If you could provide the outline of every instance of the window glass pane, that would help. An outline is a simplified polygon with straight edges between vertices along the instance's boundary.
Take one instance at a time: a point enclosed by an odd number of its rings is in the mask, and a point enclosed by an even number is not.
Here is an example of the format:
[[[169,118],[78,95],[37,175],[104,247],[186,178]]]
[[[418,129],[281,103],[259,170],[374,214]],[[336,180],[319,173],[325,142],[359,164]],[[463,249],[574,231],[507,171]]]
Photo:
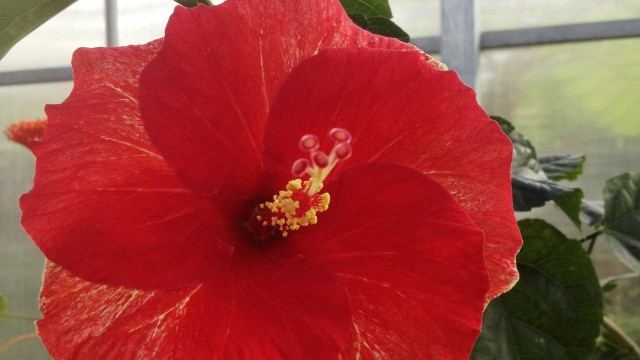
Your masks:
[[[441,23],[440,20],[440,0],[389,0],[390,7],[394,16],[392,20],[413,38],[428,36],[432,36],[440,34]]]
[[[479,23],[481,31],[497,30],[556,25],[629,19],[640,17],[640,0],[617,0],[613,1],[597,0],[565,0],[561,1],[551,0],[478,0],[480,19]]]
[[[143,44],[153,40],[164,36],[164,30],[169,17],[177,4],[170,0],[165,0],[161,1],[155,0],[139,0],[135,1],[118,1],[118,30],[119,42],[121,45],[138,44]]]
[[[141,44],[163,36],[166,23],[175,6],[174,2],[168,0],[160,2],[156,0],[142,0],[138,1],[122,1],[118,3],[119,44]],[[393,20],[413,38],[436,35],[440,33],[440,0],[389,0],[390,6],[394,16]],[[213,1],[218,4],[221,1]]]
[[[80,47],[93,47],[104,46],[106,41],[104,19],[104,1],[78,1],[47,22],[16,44],[0,62],[0,71],[18,70],[51,67],[70,66],[71,56],[74,50]]]
[[[601,185],[609,177],[627,170],[638,170],[637,155],[640,151],[640,120],[637,109],[638,96],[640,87],[640,39],[635,39],[532,47],[513,49],[484,51],[481,56],[478,81],[478,92],[480,100],[489,113],[508,117],[534,144],[540,153],[565,152],[588,153],[585,174],[577,183],[585,188],[587,197],[600,197]]]
[[[531,140],[539,154],[578,153],[587,156],[583,174],[575,184],[585,190],[585,199],[601,199],[604,182],[609,178],[628,171],[640,172],[640,117],[637,104],[640,88],[640,38],[486,51],[481,54],[478,83],[478,95],[481,102],[490,114],[500,115],[512,121],[517,128]],[[614,302],[612,306],[614,318],[640,341],[640,314],[636,311],[640,300],[640,279],[619,281],[619,286],[612,295]],[[578,240],[588,234],[578,231],[558,209],[551,205],[530,213],[518,213],[523,217],[543,217]],[[604,239],[600,239],[594,257],[601,277],[629,272],[609,251]]]
[[[0,206],[0,291],[9,301],[6,312],[40,318],[38,302],[44,259],[39,249],[33,244],[20,225],[21,214],[18,201],[19,197],[31,188],[34,174],[35,159],[27,148],[13,143],[2,136],[0,140]],[[0,87],[0,108],[2,112],[0,119],[0,129],[4,130],[12,123],[22,119],[33,119],[44,116],[43,106],[47,103],[58,103],[64,100],[71,90],[72,86],[70,82],[59,83],[11,86]],[[2,354],[2,358],[11,359],[51,359],[38,339],[31,339],[12,347]],[[34,332],[34,327],[31,321],[2,318],[0,322],[0,344],[21,335]]]

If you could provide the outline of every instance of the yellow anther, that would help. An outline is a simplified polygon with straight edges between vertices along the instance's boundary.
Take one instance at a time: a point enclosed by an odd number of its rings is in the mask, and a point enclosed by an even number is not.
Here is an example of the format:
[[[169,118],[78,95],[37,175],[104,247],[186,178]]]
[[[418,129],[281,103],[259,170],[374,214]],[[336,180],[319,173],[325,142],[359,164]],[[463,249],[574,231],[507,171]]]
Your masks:
[[[302,227],[318,223],[317,214],[327,210],[330,201],[330,197],[328,193],[319,194],[317,193],[322,187],[322,182],[316,182],[313,178],[307,181],[303,181],[299,179],[293,180],[288,183],[286,187],[273,197],[273,201],[268,201],[260,205],[259,208],[271,214],[271,216],[260,215],[256,215],[256,219],[260,221],[264,219],[269,219],[261,222],[263,226],[272,226],[277,228],[281,233],[283,237],[287,237],[291,231],[299,230]],[[314,192],[309,191],[313,188]]]
[[[281,232],[281,237],[286,237],[293,231],[318,222],[318,214],[327,210],[330,202],[330,197],[328,193],[320,193],[323,187],[323,183],[334,167],[351,156],[352,150],[351,146],[352,136],[346,129],[334,128],[329,131],[328,135],[334,144],[332,150],[327,154],[321,148],[318,137],[312,134],[303,135],[299,143],[299,148],[306,153],[305,157],[296,160],[290,170],[297,179],[289,181],[284,190],[280,190],[272,199],[259,205],[259,211],[256,211],[256,220],[264,226],[274,226]],[[310,180],[303,181],[296,177],[303,177],[308,175]]]

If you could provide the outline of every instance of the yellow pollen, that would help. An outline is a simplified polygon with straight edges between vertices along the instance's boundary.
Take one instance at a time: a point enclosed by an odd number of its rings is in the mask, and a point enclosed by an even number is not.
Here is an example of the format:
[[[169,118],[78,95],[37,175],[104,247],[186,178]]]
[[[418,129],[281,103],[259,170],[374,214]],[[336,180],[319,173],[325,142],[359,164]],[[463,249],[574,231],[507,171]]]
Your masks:
[[[327,210],[330,201],[330,197],[328,193],[318,193],[324,185],[320,182],[318,183],[312,178],[304,182],[300,179],[290,180],[284,190],[279,191],[278,195],[273,195],[273,201],[268,201],[259,205],[259,208],[264,211],[261,215],[256,215],[256,219],[262,222],[262,226],[272,226],[277,228],[281,233],[282,237],[287,237],[291,231],[299,230],[302,227],[314,224],[318,221],[317,214]],[[315,191],[313,193],[309,192],[311,188]]]
[[[333,143],[333,147],[328,154],[323,151],[318,137],[312,133],[301,136],[298,146],[306,155],[296,160],[291,167],[291,172],[297,179],[289,181],[284,190],[279,191],[277,195],[273,195],[273,200],[262,203],[255,212],[255,219],[265,227],[270,226],[277,228],[280,232],[282,237],[287,237],[291,232],[306,226],[316,224],[318,220],[318,214],[327,210],[330,200],[329,193],[320,193],[323,187],[323,183],[334,167],[351,156],[352,152],[351,142],[352,138],[350,132],[342,128],[332,128],[326,135]],[[310,179],[303,182],[299,177],[303,178],[308,175]]]

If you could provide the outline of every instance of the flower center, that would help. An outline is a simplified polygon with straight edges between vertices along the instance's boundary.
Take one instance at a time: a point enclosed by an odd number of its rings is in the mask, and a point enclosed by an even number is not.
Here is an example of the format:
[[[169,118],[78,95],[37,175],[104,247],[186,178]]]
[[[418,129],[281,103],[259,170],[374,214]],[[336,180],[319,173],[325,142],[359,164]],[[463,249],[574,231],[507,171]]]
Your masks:
[[[326,193],[321,193],[323,182],[331,171],[336,165],[350,156],[352,152],[351,145],[351,135],[346,129],[336,128],[329,131],[328,136],[335,143],[329,155],[320,150],[320,142],[317,136],[310,134],[302,136],[299,142],[299,148],[308,155],[295,161],[291,170],[295,178],[288,183],[284,190],[273,196],[273,200],[262,203],[255,215],[255,219],[264,227],[273,227],[277,229],[282,237],[287,237],[290,232],[312,224],[316,224],[318,220],[317,214],[327,210],[330,202],[330,195]],[[309,179],[304,181],[300,178],[308,175]]]

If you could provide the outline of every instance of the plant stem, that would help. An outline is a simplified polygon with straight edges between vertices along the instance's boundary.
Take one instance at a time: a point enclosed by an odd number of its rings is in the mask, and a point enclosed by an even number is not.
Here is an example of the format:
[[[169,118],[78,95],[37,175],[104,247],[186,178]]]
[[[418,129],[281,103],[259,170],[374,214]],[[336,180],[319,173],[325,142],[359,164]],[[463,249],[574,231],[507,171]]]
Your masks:
[[[587,251],[588,254],[591,254],[595,244],[596,238],[593,238],[590,243],[588,248]]]
[[[599,230],[579,240],[580,243],[583,243],[587,241],[590,241],[587,251],[588,254],[591,254],[595,244],[597,237],[603,233],[603,230]]]
[[[637,359],[640,360],[640,346],[633,341],[614,321],[606,316],[604,316],[602,325],[611,335],[615,342],[623,346],[625,350],[626,350]]]
[[[5,318],[21,320],[33,321],[37,321],[39,319],[38,318],[30,316],[24,315],[15,314],[5,313],[0,313],[0,318]]]
[[[31,333],[27,333],[11,339],[0,345],[0,353],[2,353],[11,347],[21,342],[31,339],[38,338],[38,334],[35,332]]]
[[[587,241],[592,241],[596,239],[597,237],[603,233],[603,230],[599,230],[592,233],[579,240],[579,242],[583,243]]]

